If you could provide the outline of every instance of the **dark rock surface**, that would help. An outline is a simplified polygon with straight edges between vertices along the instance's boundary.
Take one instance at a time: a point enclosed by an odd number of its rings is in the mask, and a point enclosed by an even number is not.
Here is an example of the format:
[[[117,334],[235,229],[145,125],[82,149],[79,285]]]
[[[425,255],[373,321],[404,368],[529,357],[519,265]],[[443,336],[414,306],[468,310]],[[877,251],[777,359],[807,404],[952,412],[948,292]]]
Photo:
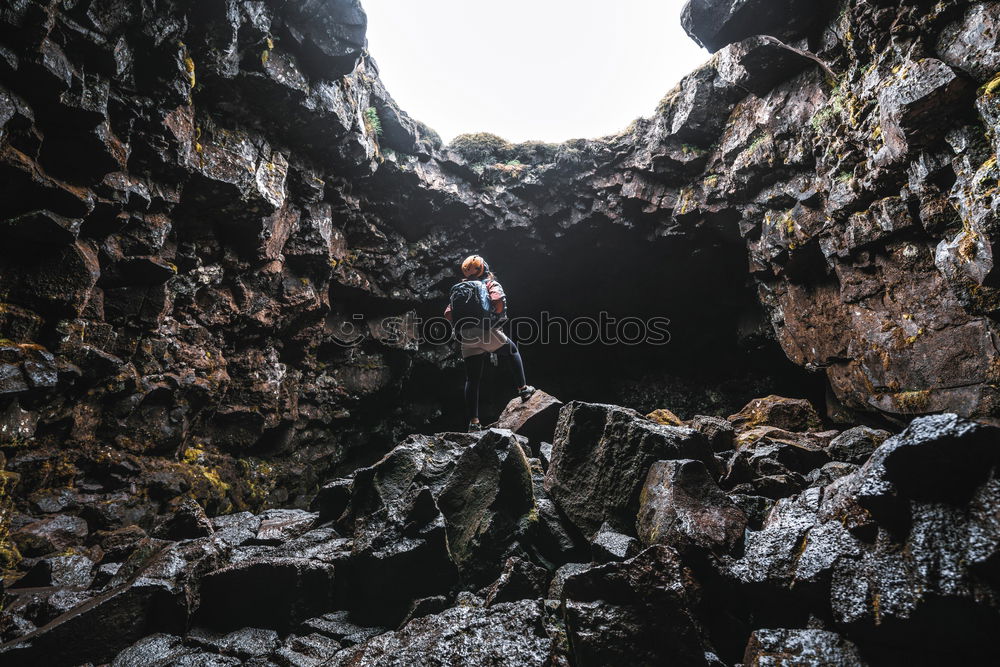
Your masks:
[[[606,521],[614,529],[627,532],[632,531],[642,486],[653,462],[660,459],[697,458],[715,465],[708,442],[697,432],[691,429],[658,425],[644,419],[633,411],[614,406],[572,402],[561,411],[554,441],[552,459],[545,478],[545,488],[577,528],[591,538]]]
[[[439,614],[414,620],[399,631],[378,636],[356,647],[337,654],[329,665],[413,665],[431,659],[442,665],[466,665],[481,666],[503,664],[536,665],[540,667],[548,663],[551,641],[545,632],[543,610],[539,601],[499,603],[488,608],[456,607]]]
[[[572,543],[576,528],[558,496],[550,500],[516,436],[508,431],[409,437],[374,466],[355,472],[346,511],[334,522],[320,523],[316,512],[272,510],[215,517],[207,535],[165,540],[122,532],[107,534],[102,543],[132,545],[93,554],[104,563],[79,555],[40,558],[19,583],[5,591],[3,664],[105,662],[116,664],[412,664],[431,654],[442,664],[660,664],[786,664],[884,664],[890,656],[920,665],[948,659],[972,662],[989,651],[1000,612],[995,566],[1000,554],[997,428],[950,415],[921,418],[877,447],[861,466],[834,461],[808,471],[812,484],[776,500],[720,490],[706,465],[673,448],[654,450],[667,458],[651,462],[632,520],[641,539],[657,543],[641,552],[638,540],[603,523],[590,544],[592,563],[572,560],[581,550],[550,550],[552,526],[558,525]],[[662,439],[666,429],[630,411],[572,402],[561,410],[560,425],[592,415],[632,422],[620,431]],[[594,430],[564,428],[559,442],[566,451],[589,451]],[[603,461],[606,477],[628,478],[637,461],[621,456]],[[553,503],[543,532],[540,503]],[[749,469],[750,484],[764,472]]]
[[[694,41],[714,52],[730,44],[758,34],[786,38],[804,37],[828,11],[822,4],[805,0],[741,0],[734,2],[727,0],[689,0],[682,10],[682,25]]]
[[[373,466],[356,471],[350,504],[340,523],[345,529],[353,527],[352,557],[347,572],[347,597],[358,617],[381,624],[397,623],[412,601],[448,587],[460,579],[485,585],[496,577],[510,547],[526,528],[528,513],[535,507],[529,465],[518,439],[508,431],[492,429],[480,435],[412,436]],[[418,578],[412,575],[416,570],[426,574]]]
[[[832,632],[814,629],[798,630],[756,630],[752,635],[743,660],[744,665],[757,667],[800,664],[821,665],[832,667],[862,667],[866,664],[859,653],[857,647]]]
[[[566,581],[563,588],[566,623],[574,663],[579,665],[672,663],[679,664],[705,664],[699,626],[691,608],[697,605],[700,592],[692,573],[684,566],[675,551],[663,546],[654,546],[627,561],[600,566],[571,576]]]
[[[850,463],[860,464],[864,463],[877,447],[883,443],[891,434],[886,431],[860,426],[845,431],[833,439],[826,448],[826,452],[833,460]]]
[[[510,430],[529,439],[529,442],[536,446],[542,442],[552,440],[562,402],[541,390],[537,390],[527,401],[523,401],[519,398],[512,399],[497,420],[496,427]]]
[[[636,525],[637,534],[645,544],[665,544],[682,553],[695,549],[701,549],[720,554],[730,552],[743,537],[747,522],[746,516],[717,485],[702,462],[682,459],[674,461],[658,461],[651,467],[642,490]]]
[[[611,529],[607,524],[603,524],[591,542],[591,550],[592,560],[596,563],[605,563],[617,561],[623,561],[637,555],[642,550],[642,544],[634,537],[617,532]]]

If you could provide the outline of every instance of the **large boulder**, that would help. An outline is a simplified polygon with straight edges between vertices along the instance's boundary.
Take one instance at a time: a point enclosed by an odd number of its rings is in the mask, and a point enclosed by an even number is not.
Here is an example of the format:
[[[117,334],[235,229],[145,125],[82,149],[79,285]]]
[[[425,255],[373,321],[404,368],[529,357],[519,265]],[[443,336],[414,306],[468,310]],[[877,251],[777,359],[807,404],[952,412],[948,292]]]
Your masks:
[[[822,665],[826,667],[864,667],[865,663],[856,645],[833,632],[814,629],[762,629],[754,631],[749,640],[742,664],[748,667],[777,667],[783,665]]]
[[[230,565],[207,575],[201,580],[200,591],[201,604],[196,618],[199,625],[220,630],[233,630],[246,627],[270,628],[286,632],[294,625],[329,609],[333,605],[335,565],[311,559],[273,557],[250,559]]]
[[[742,601],[758,615],[800,609],[817,604],[829,604],[834,622],[860,641],[888,642],[908,655],[943,659],[945,646],[967,660],[983,653],[993,643],[989,629],[1000,622],[997,564],[1000,560],[1000,535],[994,509],[1000,501],[1000,483],[996,479],[998,429],[947,414],[917,419],[905,431],[882,444],[859,470],[836,480],[825,488],[809,488],[796,497],[779,500],[766,518],[762,530],[748,533],[744,554],[723,568],[723,574],[749,596]]]
[[[943,61],[949,65],[962,70],[980,82],[985,82],[993,78],[1000,69],[1000,7],[992,3],[970,3],[961,18],[947,27],[940,35],[937,45],[937,51]]]
[[[761,35],[748,38],[726,47],[716,56],[717,62],[716,68],[723,79],[762,97],[772,90],[776,84],[791,78],[808,67],[827,67],[817,57],[805,51],[788,46],[776,38],[766,35]]]
[[[411,436],[373,466],[356,471],[350,503],[340,524],[354,536],[347,599],[355,612],[367,622],[397,623],[412,600],[446,591],[459,577],[484,585],[495,579],[503,562],[503,556],[523,527],[521,521],[534,507],[530,467],[518,439],[508,431],[492,429],[479,434],[445,434],[434,436]]]
[[[833,439],[826,448],[827,454],[835,461],[858,464],[863,464],[879,445],[892,435],[889,432],[864,426],[858,426],[845,431]]]
[[[40,559],[27,574],[12,585],[11,589],[30,587],[41,587],[52,586],[84,589],[90,586],[93,580],[92,571],[94,563],[90,558],[80,555],[66,555]]]
[[[894,80],[880,93],[879,100],[880,119],[888,155],[901,156],[911,149],[922,147],[941,135],[938,119],[960,107],[969,92],[969,84],[961,75],[944,62],[931,58],[904,63],[902,67],[905,75]]]
[[[822,4],[807,0],[689,0],[682,10],[681,24],[692,39],[702,46],[714,52],[727,45],[755,35],[769,35],[781,38],[792,38],[800,36],[816,25],[818,19],[823,18],[827,11]]]
[[[545,488],[571,521],[590,540],[605,522],[620,532],[632,532],[639,505],[640,492],[652,463],[658,460],[683,459],[697,459],[712,467],[716,463],[709,444],[701,434],[689,428],[658,425],[642,417],[634,411],[609,405],[572,402],[561,410],[553,446],[552,459],[545,478]]]
[[[807,431],[818,431],[822,425],[818,414],[810,402],[804,399],[794,399],[772,395],[766,397],[755,399],[749,403],[739,412],[727,418],[739,432],[762,426],[769,426],[796,432]]]
[[[721,554],[729,552],[742,539],[748,518],[718,486],[702,462],[694,460],[673,461],[657,461],[651,468],[642,490],[636,528],[639,537],[647,544],[664,544],[672,547],[682,554],[697,549]]]
[[[108,585],[106,591],[67,611],[40,628],[0,646],[0,662],[6,665],[105,663],[130,644],[147,635],[157,632],[183,632],[189,621],[198,580],[206,571],[220,564],[224,551],[210,539],[204,539],[171,544],[147,540],[117,572]]]
[[[328,664],[332,667],[354,667],[419,664],[466,665],[471,667],[510,664],[541,667],[548,664],[551,640],[544,631],[542,603],[532,600],[498,603],[488,608],[476,607],[455,607],[438,614],[415,619],[398,631],[377,636],[357,646],[338,652]]]
[[[626,561],[588,569],[569,576],[564,583],[562,593],[573,664],[583,667],[625,664],[668,664],[707,665],[701,630],[695,618],[695,608],[700,600],[700,587],[675,551],[666,546],[655,546]]]
[[[82,518],[66,514],[48,517],[24,526],[13,532],[10,538],[24,556],[40,556],[63,550],[81,544],[88,534],[87,522]]]
[[[701,415],[696,415],[687,424],[704,435],[715,452],[720,453],[733,449],[734,441],[734,428],[729,421],[720,417]]]
[[[311,66],[314,72],[330,79],[335,79],[351,72],[366,46],[367,17],[359,0],[291,0],[286,10],[290,37],[298,46],[301,51],[303,60]]]
[[[540,598],[544,596],[549,584],[549,574],[547,569],[515,556],[508,559],[500,576],[485,592],[486,605],[491,606],[498,603]]]
[[[604,524],[591,541],[591,555],[593,562],[601,564],[616,561],[623,561],[637,555],[642,550],[643,546],[639,540],[633,537],[619,533],[610,528],[608,524]]]
[[[554,432],[560,409],[563,403],[556,398],[540,390],[536,390],[527,401],[523,401],[519,398],[512,399],[501,414],[496,424],[497,428],[506,429],[528,438],[529,442],[533,444],[551,440]]]

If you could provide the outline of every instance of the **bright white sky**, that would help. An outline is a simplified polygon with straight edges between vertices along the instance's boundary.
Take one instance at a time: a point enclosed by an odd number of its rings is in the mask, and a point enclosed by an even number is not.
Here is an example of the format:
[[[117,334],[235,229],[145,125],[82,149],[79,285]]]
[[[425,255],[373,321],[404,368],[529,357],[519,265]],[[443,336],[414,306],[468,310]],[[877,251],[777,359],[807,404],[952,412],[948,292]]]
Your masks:
[[[385,86],[404,110],[438,131],[446,142],[461,133],[488,131],[512,141],[539,140],[556,142],[574,138],[594,138],[618,132],[638,117],[650,115],[662,97],[685,75],[710,58],[682,30],[679,18],[683,0],[361,0],[369,18],[369,51],[378,63]]]

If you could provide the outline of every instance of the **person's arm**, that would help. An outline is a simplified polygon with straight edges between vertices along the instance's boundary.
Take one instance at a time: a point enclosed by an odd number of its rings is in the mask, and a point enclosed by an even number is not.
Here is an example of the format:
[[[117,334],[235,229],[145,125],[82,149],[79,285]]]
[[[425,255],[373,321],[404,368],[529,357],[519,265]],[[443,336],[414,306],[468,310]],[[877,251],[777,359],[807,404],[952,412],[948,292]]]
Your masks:
[[[494,280],[489,283],[488,287],[491,304],[493,311],[497,314],[503,314],[506,308],[506,299],[504,291],[499,282]]]
[[[444,312],[444,317],[450,322],[452,322],[452,308],[450,304],[446,307],[446,308]]]

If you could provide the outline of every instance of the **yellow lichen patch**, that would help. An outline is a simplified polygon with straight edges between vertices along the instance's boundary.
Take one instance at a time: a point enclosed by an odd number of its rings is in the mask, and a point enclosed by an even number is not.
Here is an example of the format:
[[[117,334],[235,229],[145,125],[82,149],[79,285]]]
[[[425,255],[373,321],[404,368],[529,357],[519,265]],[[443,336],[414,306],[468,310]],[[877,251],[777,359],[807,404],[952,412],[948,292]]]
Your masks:
[[[646,418],[660,425],[679,426],[683,423],[679,417],[671,411],[667,409],[658,409],[646,415]]]
[[[9,539],[10,525],[15,510],[12,498],[12,493],[19,477],[16,473],[4,471],[5,459],[0,453],[0,569],[4,570],[13,569],[20,562],[22,557],[14,543]]]
[[[66,452],[56,457],[45,461],[38,468],[39,480],[38,487],[63,487],[71,488],[79,471]]]
[[[214,487],[223,493],[228,492],[231,487],[228,483],[224,482],[220,477],[216,470],[208,468],[203,468],[202,474],[211,484]]]
[[[985,374],[987,381],[993,384],[1000,383],[1000,356],[993,356],[986,365],[986,370]]]
[[[998,74],[989,82],[983,86],[981,90],[984,95],[992,97],[996,95],[1000,90],[1000,73],[996,73]]]
[[[238,460],[239,480],[239,485],[234,495],[236,504],[239,509],[259,509],[265,506],[268,498],[278,482],[275,469],[267,462],[251,458]]]
[[[262,66],[266,65],[270,58],[270,50],[264,50],[261,54],[261,64]]]
[[[905,413],[918,413],[927,411],[930,404],[930,390],[901,391],[890,396],[898,409]]]
[[[204,452],[200,445],[197,444],[185,449],[182,459],[185,463],[192,464],[196,464],[202,461]]]
[[[790,236],[794,234],[796,228],[794,219],[790,212],[783,214],[781,221],[785,232],[785,234]]]
[[[184,63],[185,69],[188,75],[189,84],[191,88],[194,88],[196,84],[195,63],[193,59],[189,55],[185,54],[184,59]]]
[[[978,234],[970,228],[966,227],[964,231],[957,247],[958,256],[965,262],[971,262],[975,260],[978,252]]]
[[[689,211],[691,207],[691,201],[695,195],[692,187],[686,187],[681,192],[681,199],[680,214],[683,215]]]

